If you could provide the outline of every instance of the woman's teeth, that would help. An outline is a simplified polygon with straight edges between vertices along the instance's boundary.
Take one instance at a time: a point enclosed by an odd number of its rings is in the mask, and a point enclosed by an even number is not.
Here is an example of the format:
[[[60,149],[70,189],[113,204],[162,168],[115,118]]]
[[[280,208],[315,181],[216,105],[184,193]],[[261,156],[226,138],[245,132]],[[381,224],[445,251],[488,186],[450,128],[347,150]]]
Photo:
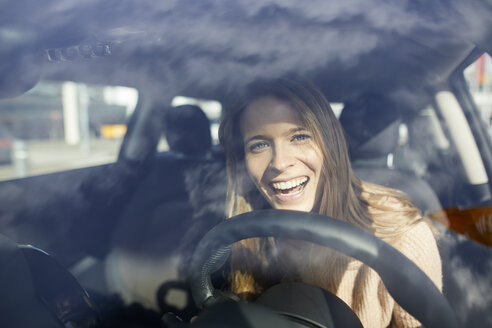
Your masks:
[[[291,192],[298,187],[299,191],[308,181],[308,177],[301,177],[303,178],[294,179],[289,181],[283,182],[276,182],[272,183],[272,186],[275,191],[284,194],[290,193]]]

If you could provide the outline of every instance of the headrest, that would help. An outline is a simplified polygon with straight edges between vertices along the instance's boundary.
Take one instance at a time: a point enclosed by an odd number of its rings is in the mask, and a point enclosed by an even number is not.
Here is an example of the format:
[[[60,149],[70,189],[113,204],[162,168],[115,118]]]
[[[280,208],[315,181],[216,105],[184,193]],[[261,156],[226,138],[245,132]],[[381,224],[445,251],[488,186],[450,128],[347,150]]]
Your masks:
[[[354,100],[348,101],[345,105],[339,120],[344,130],[348,146],[351,159],[371,158],[385,156],[394,151],[398,145],[399,127],[401,123],[400,112],[396,107],[392,101],[379,95],[364,95]]]
[[[200,107],[193,105],[183,105],[168,109],[165,115],[165,134],[170,150],[189,156],[202,156],[211,148],[212,144],[210,129],[210,123],[207,117]]]

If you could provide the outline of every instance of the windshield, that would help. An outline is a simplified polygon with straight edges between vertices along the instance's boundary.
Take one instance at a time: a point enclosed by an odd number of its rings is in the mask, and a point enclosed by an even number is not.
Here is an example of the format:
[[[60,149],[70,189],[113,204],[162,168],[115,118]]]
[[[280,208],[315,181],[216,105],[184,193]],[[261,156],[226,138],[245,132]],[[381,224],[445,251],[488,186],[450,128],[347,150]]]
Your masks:
[[[492,13],[489,1],[402,2],[374,0],[324,1],[113,1],[25,1],[0,3],[0,193],[0,232],[17,244],[30,244],[46,251],[74,276],[105,311],[130,307],[133,302],[161,318],[170,311],[187,320],[199,313],[190,293],[198,243],[210,230],[237,215],[264,210],[302,211],[341,221],[387,243],[422,270],[465,327],[492,325],[492,144]],[[393,276],[385,271],[380,275],[358,260],[304,242],[291,242],[276,236],[275,224],[260,237],[234,245],[232,255],[209,270],[215,288],[255,302],[270,287],[287,281],[313,284],[343,301],[354,315],[369,327],[374,312],[379,326],[419,324],[397,303],[381,278]],[[359,236],[340,235],[340,245],[359,245]],[[397,262],[380,256],[378,248],[362,247],[377,261]],[[298,222],[292,233],[302,233],[305,219]],[[394,286],[408,286],[405,281],[387,284]]]

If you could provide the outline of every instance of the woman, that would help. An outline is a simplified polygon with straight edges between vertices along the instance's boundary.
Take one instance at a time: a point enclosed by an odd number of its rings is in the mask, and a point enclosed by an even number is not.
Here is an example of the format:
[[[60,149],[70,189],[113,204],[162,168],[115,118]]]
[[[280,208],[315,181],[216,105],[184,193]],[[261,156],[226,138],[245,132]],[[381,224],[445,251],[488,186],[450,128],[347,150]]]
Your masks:
[[[241,105],[227,113],[221,127],[221,140],[227,156],[228,184],[227,217],[259,209],[270,208],[296,210],[319,213],[345,221],[371,233],[389,243],[412,260],[431,278],[438,288],[442,289],[441,262],[431,225],[424,220],[419,212],[401,192],[361,181],[352,172],[342,130],[327,101],[321,92],[309,83],[295,79],[285,78],[273,81],[256,83],[250,87]],[[393,301],[376,273],[360,262],[324,247],[300,241],[257,238],[243,241],[234,245],[231,262],[230,289],[242,298],[251,299],[273,284],[288,281],[300,281],[318,286],[335,294],[347,303],[359,317],[365,327],[411,327],[421,325]]]

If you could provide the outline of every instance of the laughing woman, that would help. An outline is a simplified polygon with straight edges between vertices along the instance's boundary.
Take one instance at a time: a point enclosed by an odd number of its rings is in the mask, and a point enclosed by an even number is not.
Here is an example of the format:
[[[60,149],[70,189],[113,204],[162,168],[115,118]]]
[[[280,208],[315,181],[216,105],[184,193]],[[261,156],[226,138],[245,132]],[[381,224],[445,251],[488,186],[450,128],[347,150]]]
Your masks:
[[[250,86],[241,104],[227,114],[221,126],[221,140],[227,156],[228,182],[228,192],[227,213],[229,217],[259,209],[272,208],[313,212],[340,219],[371,233],[390,244],[417,264],[441,290],[442,286],[441,260],[438,252],[432,227],[401,192],[362,181],[355,176],[351,170],[346,144],[341,127],[333,113],[328,102],[319,90],[309,83],[295,79],[280,79],[273,81],[256,83]],[[372,269],[358,261],[324,247],[305,242],[267,238],[256,238],[242,241],[234,245],[231,263],[230,289],[244,299],[253,299],[271,285],[281,282],[300,281],[321,287],[335,294],[348,304],[359,317],[364,327],[415,327],[421,324],[403,310],[389,295],[379,277]]]

